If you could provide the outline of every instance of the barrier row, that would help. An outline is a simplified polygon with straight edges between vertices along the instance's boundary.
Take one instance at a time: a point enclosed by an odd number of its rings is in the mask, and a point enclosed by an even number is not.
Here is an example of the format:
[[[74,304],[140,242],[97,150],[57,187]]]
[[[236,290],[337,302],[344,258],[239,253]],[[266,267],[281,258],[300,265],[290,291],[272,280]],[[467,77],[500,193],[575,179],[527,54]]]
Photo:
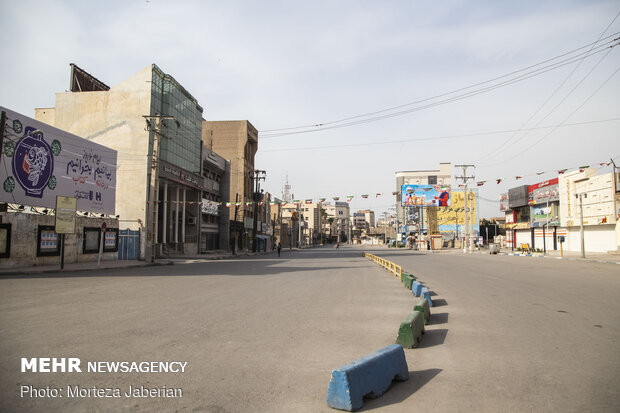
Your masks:
[[[374,261],[397,277],[414,296],[419,298],[408,317],[400,325],[396,343],[368,355],[337,369],[333,370],[327,394],[327,404],[331,407],[338,409],[351,411],[362,408],[364,396],[379,397],[387,390],[393,380],[403,381],[409,379],[409,372],[403,348],[414,348],[419,346],[425,327],[429,322],[431,315],[430,309],[432,302],[428,288],[418,281],[414,275],[403,271],[401,266],[372,254],[363,252],[363,256]]]
[[[366,253],[364,251],[363,256],[372,260],[376,263],[380,265],[385,269],[393,273],[394,276],[402,280],[402,267],[392,262],[376,256],[372,254]]]

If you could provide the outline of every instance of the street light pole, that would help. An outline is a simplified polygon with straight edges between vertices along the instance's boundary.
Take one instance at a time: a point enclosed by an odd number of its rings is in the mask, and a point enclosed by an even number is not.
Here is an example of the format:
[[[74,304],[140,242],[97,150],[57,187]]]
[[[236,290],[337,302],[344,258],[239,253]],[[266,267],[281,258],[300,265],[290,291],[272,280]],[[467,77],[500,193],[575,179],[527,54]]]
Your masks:
[[[257,244],[258,236],[257,238],[258,206],[259,202],[261,202],[262,198],[260,187],[260,180],[265,180],[266,171],[262,170],[254,170],[251,177],[254,182],[254,188],[253,199],[254,203],[253,222],[253,241],[252,252],[257,252]]]
[[[576,194],[575,197],[579,199],[580,215],[580,227],[581,249],[581,257],[585,259],[585,242],[584,231],[583,208],[583,198],[587,198],[587,193],[579,193],[581,194]]]
[[[149,201],[148,206],[150,207],[151,223],[151,232],[147,238],[151,244],[149,261],[153,263],[155,259],[157,239],[158,191],[158,179],[159,165],[161,138],[167,138],[162,132],[162,127],[165,126],[164,120],[174,120],[178,129],[181,126],[174,116],[154,115],[143,115],[146,122],[146,130],[153,133],[153,148],[152,153]],[[148,229],[148,221],[147,226]]]

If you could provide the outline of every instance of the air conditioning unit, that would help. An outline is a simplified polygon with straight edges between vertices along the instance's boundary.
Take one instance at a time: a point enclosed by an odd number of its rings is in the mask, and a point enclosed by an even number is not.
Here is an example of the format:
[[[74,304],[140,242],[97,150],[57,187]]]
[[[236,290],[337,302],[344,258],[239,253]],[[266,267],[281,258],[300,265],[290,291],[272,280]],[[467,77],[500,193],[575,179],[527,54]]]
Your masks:
[[[190,225],[195,225],[196,223],[196,217],[188,217],[187,222]]]

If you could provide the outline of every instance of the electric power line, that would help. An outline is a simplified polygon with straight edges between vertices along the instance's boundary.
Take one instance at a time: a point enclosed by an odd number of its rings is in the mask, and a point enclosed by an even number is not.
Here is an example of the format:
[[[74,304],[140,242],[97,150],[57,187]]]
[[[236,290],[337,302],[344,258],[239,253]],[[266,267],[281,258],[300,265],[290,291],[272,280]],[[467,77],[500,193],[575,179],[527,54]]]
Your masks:
[[[597,43],[598,41],[581,47],[572,51],[540,63],[482,82],[432,97],[378,111],[352,117],[341,119],[337,121],[319,123],[312,125],[266,130],[259,132],[262,139],[273,138],[295,134],[308,133],[324,130],[356,125],[371,122],[422,110],[467,98],[534,77],[542,74],[579,61],[599,53],[608,48],[612,48],[618,45],[619,38],[609,39],[620,33],[618,32],[605,38],[606,42],[594,47],[589,50],[540,68],[535,69],[505,81],[425,105],[383,115],[346,123],[341,123],[351,120],[379,114],[448,96],[502,79],[558,59]],[[276,133],[266,133],[299,129],[309,129],[300,131]]]
[[[345,144],[292,148],[265,150],[260,150],[261,153],[272,152],[282,152],[325,149],[329,149],[345,147],[355,147],[381,145],[405,143],[424,141],[428,141],[452,139],[466,138],[478,136],[496,135],[499,134],[511,133],[519,130],[518,128],[513,130],[505,130],[475,133],[443,136],[435,137],[413,138],[397,140],[365,143]],[[613,118],[609,119],[597,120],[592,121],[555,125],[521,129],[526,131],[530,130],[549,129],[560,127],[576,126],[590,124],[607,122],[620,121],[620,118]]]
[[[516,132],[498,147],[480,158],[477,162],[489,157],[498,152],[508,144],[512,139],[516,137],[519,133],[540,111],[557,93],[579,68],[585,59],[585,55],[573,69],[556,88],[552,93],[534,112],[522,125]],[[566,100],[605,58],[608,56],[612,49],[609,50],[596,64],[568,94],[540,120],[535,125],[536,128],[555,111],[559,106],[563,104]],[[617,13],[616,15],[600,35],[596,42],[593,43],[589,51],[589,53],[603,37],[608,30],[618,17],[620,13]],[[523,140],[529,134],[530,130],[514,142],[515,144]]]

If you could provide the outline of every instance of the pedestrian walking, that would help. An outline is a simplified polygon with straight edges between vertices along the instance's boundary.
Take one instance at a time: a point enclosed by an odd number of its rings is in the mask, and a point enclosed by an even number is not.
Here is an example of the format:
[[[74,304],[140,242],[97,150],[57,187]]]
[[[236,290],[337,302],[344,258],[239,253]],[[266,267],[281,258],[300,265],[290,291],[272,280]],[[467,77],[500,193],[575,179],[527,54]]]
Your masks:
[[[336,249],[339,249],[339,243],[336,244]]]
[[[281,244],[282,243],[278,242],[277,247],[278,257],[280,257],[281,253]]]

